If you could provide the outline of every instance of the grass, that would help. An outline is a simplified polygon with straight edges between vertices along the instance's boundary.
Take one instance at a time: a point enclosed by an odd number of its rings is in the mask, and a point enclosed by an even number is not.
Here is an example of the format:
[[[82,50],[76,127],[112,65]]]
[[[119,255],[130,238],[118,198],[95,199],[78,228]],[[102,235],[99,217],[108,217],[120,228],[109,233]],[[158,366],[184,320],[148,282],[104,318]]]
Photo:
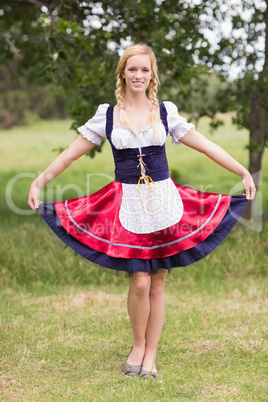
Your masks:
[[[120,292],[112,287],[104,285],[100,291],[93,287],[79,289],[75,286],[53,288],[53,294],[33,292],[28,293],[7,289],[1,295],[2,320],[1,343],[3,350],[1,362],[1,373],[2,393],[4,400],[18,399],[24,401],[48,400],[101,401],[142,401],[198,400],[225,401],[267,401],[267,362],[265,354],[265,325],[264,320],[266,309],[264,290],[261,282],[246,288],[244,295],[237,288],[214,296],[204,292],[200,293],[169,282],[167,288],[167,313],[158,353],[157,361],[160,374],[155,381],[125,377],[121,372],[131,341],[130,323],[125,308],[126,289]]]
[[[60,146],[67,146],[75,136],[69,129],[70,121],[38,122],[30,127],[20,127],[1,133],[0,220],[1,224],[0,239],[0,399],[6,401],[58,401],[62,400],[83,401],[195,401],[266,401],[268,395],[267,368],[267,233],[268,223],[266,218],[249,228],[243,225],[237,225],[220,247],[206,258],[186,268],[176,268],[167,276],[166,291],[166,320],[159,345],[157,364],[160,374],[155,381],[124,377],[121,371],[131,343],[131,332],[126,306],[128,281],[104,270],[63,249],[48,235],[36,214],[26,215],[12,212],[11,206],[27,211],[27,195],[31,179],[24,174],[33,175],[45,168],[55,155],[51,150]],[[83,156],[52,183],[42,194],[43,201],[76,197],[77,192],[95,191],[112,180],[114,167],[109,146],[106,142],[103,153],[92,160]],[[183,146],[172,146],[168,143],[167,150],[170,167],[179,182],[215,192],[230,193],[239,180],[236,176],[224,170],[194,151]],[[207,135],[228,151],[243,164],[247,165],[247,152],[243,148],[247,142],[247,132],[234,130],[227,115],[226,125],[220,128],[214,136]],[[268,195],[262,191],[268,180],[266,159],[264,163],[263,185],[260,189],[258,206],[263,205],[264,212],[268,210]],[[11,179],[24,173],[14,184],[9,196],[5,193]],[[202,120],[198,129],[204,133],[208,132],[206,120]],[[65,187],[74,182],[77,186]],[[96,176],[86,176],[93,172]]]

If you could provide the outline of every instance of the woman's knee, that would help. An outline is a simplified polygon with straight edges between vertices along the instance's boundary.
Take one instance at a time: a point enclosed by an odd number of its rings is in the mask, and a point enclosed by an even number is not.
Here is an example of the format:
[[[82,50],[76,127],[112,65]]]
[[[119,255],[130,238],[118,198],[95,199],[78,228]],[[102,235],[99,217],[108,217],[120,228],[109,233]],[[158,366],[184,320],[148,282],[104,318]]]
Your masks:
[[[165,278],[165,274],[158,274],[153,277],[152,278],[150,289],[150,297],[157,298],[163,295],[164,293]]]
[[[138,298],[142,298],[148,296],[150,291],[150,287],[151,281],[150,276],[138,276],[131,278],[130,283],[130,292],[131,292],[137,296]]]

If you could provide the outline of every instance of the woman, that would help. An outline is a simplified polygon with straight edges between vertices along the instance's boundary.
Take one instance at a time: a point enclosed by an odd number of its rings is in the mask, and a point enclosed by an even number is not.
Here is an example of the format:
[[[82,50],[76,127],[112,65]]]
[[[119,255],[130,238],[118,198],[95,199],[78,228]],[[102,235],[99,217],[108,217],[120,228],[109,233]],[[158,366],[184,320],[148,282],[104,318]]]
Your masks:
[[[82,134],[63,152],[32,182],[28,202],[31,208],[37,209],[56,234],[67,244],[84,257],[103,266],[128,273],[129,279],[128,309],[133,335],[133,344],[123,371],[130,376],[138,375],[156,377],[157,373],[155,363],[156,351],[163,324],[165,311],[164,288],[166,272],[173,267],[189,265],[208,254],[221,242],[231,229],[244,209],[246,202],[254,198],[255,190],[252,178],[248,171],[221,148],[197,132],[193,124],[189,124],[178,113],[176,106],[170,102],[164,102],[159,106],[156,94],[158,81],[155,56],[151,48],[144,45],[134,45],[127,49],[118,64],[117,73],[116,106],[100,105],[94,117],[77,130]],[[93,195],[63,202],[39,205],[39,189],[64,171],[72,162],[101,143],[103,138],[107,138],[111,145],[115,162],[115,180]],[[205,154],[221,166],[242,177],[246,195],[231,196],[200,192],[174,183],[169,174],[165,151],[166,134],[171,133],[173,144],[182,143]]]

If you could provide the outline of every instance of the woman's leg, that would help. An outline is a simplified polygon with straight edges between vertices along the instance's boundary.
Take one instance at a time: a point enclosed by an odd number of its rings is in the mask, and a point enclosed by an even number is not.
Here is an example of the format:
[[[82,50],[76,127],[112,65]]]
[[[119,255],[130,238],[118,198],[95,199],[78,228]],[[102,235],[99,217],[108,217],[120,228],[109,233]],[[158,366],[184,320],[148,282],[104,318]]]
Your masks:
[[[154,371],[156,370],[154,362],[155,362],[156,352],[157,346],[160,338],[163,325],[164,321],[165,311],[165,295],[164,290],[166,270],[164,269],[159,271],[156,275],[151,275],[151,283],[149,295],[150,307],[150,311],[148,319],[145,338],[146,338],[146,346],[143,363],[143,369],[149,371]]]
[[[139,365],[142,363],[145,351],[146,334],[149,315],[150,313],[150,299],[149,295],[150,293],[151,277],[143,273],[135,273],[135,275],[129,278],[130,284],[128,298],[128,311],[132,330],[133,334],[133,348],[127,360],[128,364],[133,365]]]

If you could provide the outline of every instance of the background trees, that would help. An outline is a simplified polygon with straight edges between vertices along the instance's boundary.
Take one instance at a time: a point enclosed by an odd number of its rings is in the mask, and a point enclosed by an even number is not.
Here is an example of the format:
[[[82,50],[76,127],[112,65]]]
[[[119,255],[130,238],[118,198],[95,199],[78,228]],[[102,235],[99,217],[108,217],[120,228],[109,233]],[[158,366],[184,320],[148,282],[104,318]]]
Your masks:
[[[218,0],[199,1],[151,0],[143,1],[139,0],[93,1],[58,0],[50,1],[28,0],[17,0],[16,2],[2,1],[0,6],[1,50],[2,60],[1,74],[6,86],[19,82],[22,78],[31,85],[52,83],[66,105],[68,113],[74,121],[74,128],[88,119],[94,112],[98,104],[104,102],[114,103],[114,73],[120,52],[130,43],[145,42],[153,47],[157,56],[162,86],[159,93],[160,99],[168,98],[177,103],[179,109],[188,112],[195,120],[204,115],[210,116],[212,127],[221,124],[216,115],[218,111],[236,110],[235,122],[240,126],[248,128],[250,132],[250,140],[248,145],[250,157],[249,168],[252,174],[261,171],[261,162],[267,141],[268,120],[267,31],[268,22],[267,1],[243,0],[223,4]],[[236,77],[230,81],[229,74],[235,67]]]

